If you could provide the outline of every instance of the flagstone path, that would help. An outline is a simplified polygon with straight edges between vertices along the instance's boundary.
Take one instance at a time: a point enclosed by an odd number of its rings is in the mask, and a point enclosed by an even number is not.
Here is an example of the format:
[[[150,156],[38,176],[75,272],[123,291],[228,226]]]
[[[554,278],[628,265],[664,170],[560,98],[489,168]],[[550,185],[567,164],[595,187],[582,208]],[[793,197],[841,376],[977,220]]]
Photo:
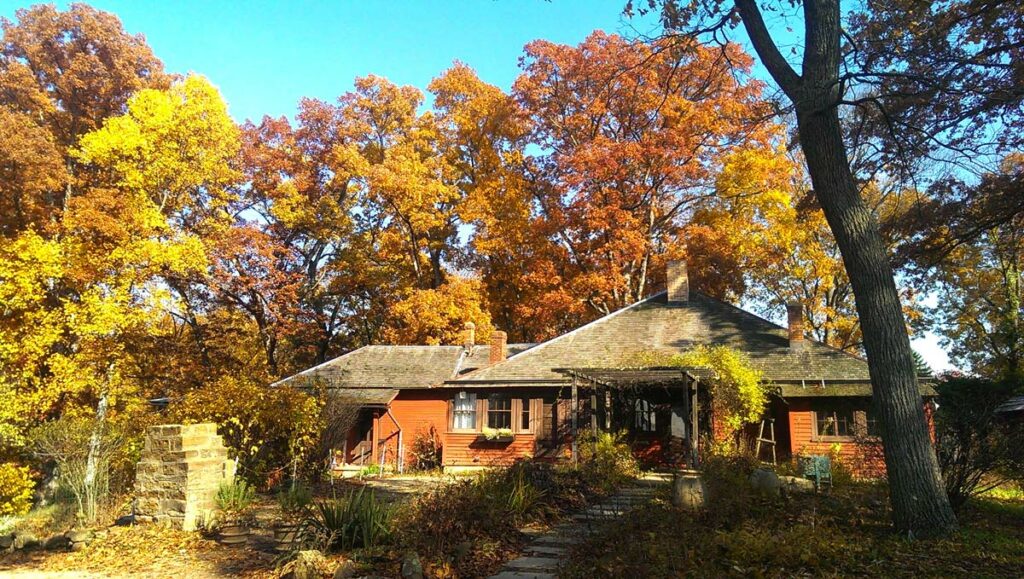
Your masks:
[[[521,556],[508,562],[501,570],[489,579],[552,579],[558,576],[559,564],[571,546],[581,542],[598,528],[601,523],[617,518],[652,499],[658,488],[671,483],[671,475],[649,474],[601,502],[591,506],[558,525],[542,532],[532,532],[529,528],[521,531],[536,536],[524,549]]]

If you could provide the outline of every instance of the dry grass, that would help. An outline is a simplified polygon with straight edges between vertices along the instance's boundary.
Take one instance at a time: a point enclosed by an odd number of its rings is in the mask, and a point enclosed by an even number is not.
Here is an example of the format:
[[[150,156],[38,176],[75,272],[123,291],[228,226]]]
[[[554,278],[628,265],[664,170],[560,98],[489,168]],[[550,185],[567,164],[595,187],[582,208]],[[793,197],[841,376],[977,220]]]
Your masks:
[[[828,495],[799,495],[788,501],[748,497],[744,509],[730,509],[731,517],[694,516],[660,501],[631,516],[610,524],[602,533],[573,551],[571,564],[565,569],[565,577],[612,577],[635,576],[664,577],[830,577],[853,576],[921,577],[1019,577],[1024,559],[1024,502],[983,498],[970,503],[960,515],[962,531],[952,538],[930,541],[911,541],[891,533],[884,486],[853,483]]]

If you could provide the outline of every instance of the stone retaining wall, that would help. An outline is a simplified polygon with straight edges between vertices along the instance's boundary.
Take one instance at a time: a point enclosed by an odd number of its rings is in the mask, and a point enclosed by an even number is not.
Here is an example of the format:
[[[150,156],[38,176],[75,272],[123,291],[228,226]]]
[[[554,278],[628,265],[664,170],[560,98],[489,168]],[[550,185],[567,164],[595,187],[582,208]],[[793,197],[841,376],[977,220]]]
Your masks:
[[[197,521],[204,513],[215,508],[214,498],[221,482],[233,480],[234,462],[227,459],[227,451],[214,423],[190,425],[166,425],[152,426],[147,430],[144,447],[137,469],[135,515],[138,520],[163,523],[187,530],[195,530]]]

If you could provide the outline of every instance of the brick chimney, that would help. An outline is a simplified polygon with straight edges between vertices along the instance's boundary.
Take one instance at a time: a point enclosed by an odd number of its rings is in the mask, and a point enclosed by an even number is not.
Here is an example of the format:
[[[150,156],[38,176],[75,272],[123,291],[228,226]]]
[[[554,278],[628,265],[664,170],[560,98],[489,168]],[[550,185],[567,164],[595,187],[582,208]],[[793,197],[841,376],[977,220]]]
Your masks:
[[[464,326],[463,337],[463,344],[464,348],[467,352],[471,352],[475,344],[475,325],[472,321],[467,321]]]
[[[802,304],[795,302],[791,302],[786,305],[787,312],[789,347],[793,349],[802,347],[804,343],[804,327],[803,308]]]
[[[507,351],[507,335],[504,331],[492,331],[490,345],[489,363],[492,365],[500,362],[506,359]]]
[[[667,262],[667,301],[670,303],[684,303],[689,301],[689,283],[686,262],[681,260],[673,260]]]

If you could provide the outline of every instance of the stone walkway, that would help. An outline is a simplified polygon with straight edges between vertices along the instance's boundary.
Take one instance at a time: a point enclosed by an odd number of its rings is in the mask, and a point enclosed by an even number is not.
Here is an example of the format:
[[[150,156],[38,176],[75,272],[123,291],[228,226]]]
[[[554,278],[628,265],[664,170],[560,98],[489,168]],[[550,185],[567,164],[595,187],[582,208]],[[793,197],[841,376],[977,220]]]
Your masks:
[[[649,501],[660,487],[671,483],[671,475],[648,474],[629,487],[624,488],[614,495],[578,513],[555,527],[535,534],[535,538],[524,548],[521,556],[508,562],[501,570],[489,579],[552,579],[558,576],[559,564],[571,546],[581,542],[604,522],[614,519]],[[531,534],[530,529],[523,529],[524,533]]]

